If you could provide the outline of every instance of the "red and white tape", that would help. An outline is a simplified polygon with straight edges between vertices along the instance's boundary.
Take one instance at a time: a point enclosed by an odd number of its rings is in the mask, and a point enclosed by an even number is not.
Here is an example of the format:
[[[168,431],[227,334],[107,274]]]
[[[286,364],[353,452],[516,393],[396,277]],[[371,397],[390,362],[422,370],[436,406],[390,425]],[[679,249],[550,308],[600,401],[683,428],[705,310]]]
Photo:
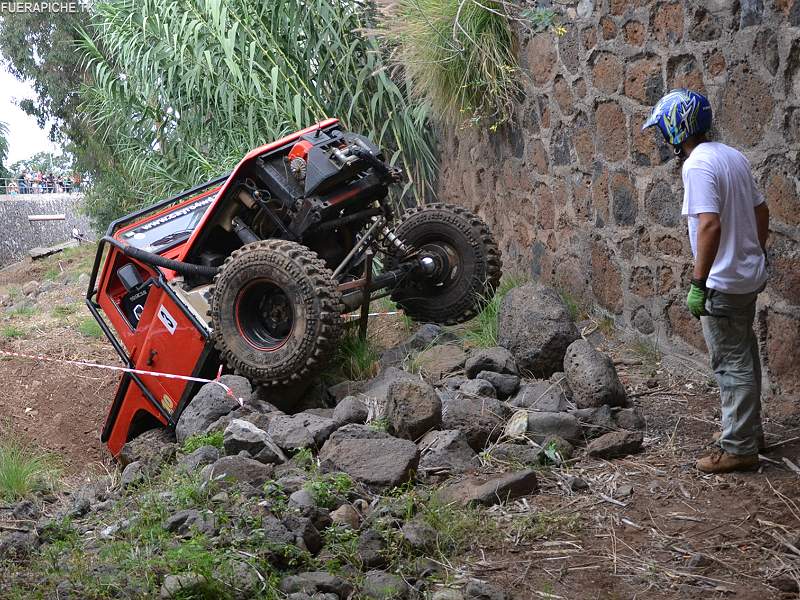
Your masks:
[[[242,407],[244,403],[242,398],[237,398],[231,388],[220,381],[221,369],[217,379],[211,380],[203,378],[136,369],[124,367],[108,365],[86,361],[54,358],[42,355],[33,355],[8,351],[0,349],[0,356],[7,356],[25,359],[87,367],[161,378],[203,383],[213,383],[220,386],[225,391],[227,395],[234,398]]]

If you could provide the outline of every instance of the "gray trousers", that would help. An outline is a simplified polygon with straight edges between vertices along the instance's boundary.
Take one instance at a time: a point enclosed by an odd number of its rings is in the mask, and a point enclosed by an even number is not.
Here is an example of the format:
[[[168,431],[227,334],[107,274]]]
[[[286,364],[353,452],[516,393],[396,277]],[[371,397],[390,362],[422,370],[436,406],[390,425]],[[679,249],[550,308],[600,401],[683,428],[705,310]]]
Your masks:
[[[757,339],[753,330],[757,292],[749,294],[729,294],[710,289],[705,309],[713,316],[701,317],[702,328],[710,356],[712,368],[720,389],[722,421],[722,432],[719,444],[725,452],[740,455],[758,453],[758,440],[763,433],[761,418],[761,397],[762,377]]]

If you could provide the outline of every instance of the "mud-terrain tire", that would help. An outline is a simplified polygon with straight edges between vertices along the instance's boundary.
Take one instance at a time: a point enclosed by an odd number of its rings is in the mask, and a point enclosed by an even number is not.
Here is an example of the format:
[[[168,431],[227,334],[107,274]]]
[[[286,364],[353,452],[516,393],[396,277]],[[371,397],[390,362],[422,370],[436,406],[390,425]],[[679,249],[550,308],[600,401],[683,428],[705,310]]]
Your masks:
[[[410,209],[403,214],[394,232],[403,242],[417,249],[428,247],[445,248],[458,267],[450,270],[444,281],[434,281],[422,278],[408,279],[393,290],[391,298],[412,319],[419,322],[428,322],[450,325],[466,322],[476,316],[494,295],[502,273],[501,253],[487,225],[478,217],[462,207],[437,203]]]
[[[230,254],[215,278],[211,292],[210,311],[213,341],[225,362],[239,374],[258,384],[273,386],[289,385],[307,379],[311,372],[319,370],[331,355],[342,329],[342,309],[341,298],[331,272],[313,251],[298,243],[282,240],[263,240],[246,245]]]

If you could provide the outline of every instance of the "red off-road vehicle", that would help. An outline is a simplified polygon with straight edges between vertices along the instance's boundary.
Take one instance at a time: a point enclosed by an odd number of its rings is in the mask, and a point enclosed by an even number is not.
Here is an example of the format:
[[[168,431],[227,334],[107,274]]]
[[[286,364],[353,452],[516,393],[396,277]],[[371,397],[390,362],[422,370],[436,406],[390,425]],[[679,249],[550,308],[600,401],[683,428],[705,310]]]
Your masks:
[[[345,315],[360,307],[363,314],[370,301],[388,294],[412,320],[445,324],[461,323],[475,316],[493,294],[501,274],[501,255],[485,223],[461,207],[436,204],[412,208],[397,217],[387,191],[400,175],[370,140],[345,130],[334,118],[251,151],[230,173],[114,222],[99,246],[87,294],[87,305],[125,364],[134,369],[213,379],[221,366],[264,386],[285,386],[309,380],[332,354],[342,334]],[[124,373],[101,436],[115,456],[132,437],[155,426],[173,427],[201,383],[130,373]]]

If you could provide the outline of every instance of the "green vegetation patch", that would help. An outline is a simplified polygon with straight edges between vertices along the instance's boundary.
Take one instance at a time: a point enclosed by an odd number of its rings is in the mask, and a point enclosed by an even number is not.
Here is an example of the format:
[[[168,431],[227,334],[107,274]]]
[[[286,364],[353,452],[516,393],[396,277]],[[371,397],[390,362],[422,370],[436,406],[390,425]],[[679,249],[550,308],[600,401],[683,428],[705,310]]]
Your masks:
[[[15,501],[30,495],[34,492],[53,488],[57,479],[59,471],[56,461],[51,455],[36,449],[24,443],[12,435],[4,434],[0,439],[0,497],[5,501]]]
[[[78,324],[78,331],[86,337],[93,338],[102,338],[103,332],[100,326],[94,318],[90,317],[86,317]]]
[[[498,345],[498,317],[501,304],[504,297],[511,290],[522,285],[528,281],[524,276],[508,276],[503,279],[493,297],[487,301],[485,308],[473,319],[467,323],[464,332],[464,337],[468,344],[478,347],[492,347]]]
[[[211,433],[194,435],[185,440],[181,448],[184,453],[188,454],[204,446],[213,446],[219,449],[223,448],[224,431],[216,431]]]

